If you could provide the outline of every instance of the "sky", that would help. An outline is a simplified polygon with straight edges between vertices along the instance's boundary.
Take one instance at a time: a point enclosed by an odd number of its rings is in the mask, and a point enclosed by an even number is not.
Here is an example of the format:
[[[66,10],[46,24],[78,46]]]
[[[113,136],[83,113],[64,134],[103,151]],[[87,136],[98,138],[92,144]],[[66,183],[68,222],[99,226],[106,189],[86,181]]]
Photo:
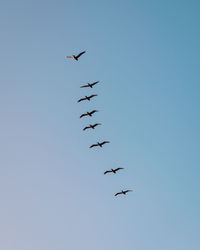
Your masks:
[[[0,50],[0,197],[1,202],[0,217],[0,248],[6,250],[103,250],[189,250],[199,250],[200,240],[200,181],[200,158],[199,154],[200,140],[199,128],[200,124],[200,87],[199,83],[200,31],[199,1],[173,0],[164,1],[154,0],[100,1],[82,0],[72,1],[66,0],[48,1],[44,0],[26,1],[2,0],[0,11],[1,45]],[[68,55],[76,54],[85,49],[86,53],[78,62],[64,58]],[[90,144],[109,139],[111,143],[102,148],[89,149]],[[79,118],[80,114],[93,109],[100,110],[93,118]],[[124,166],[124,170],[115,175],[102,175],[105,170]],[[82,131],[83,127],[94,122],[101,122],[102,126],[97,127],[94,131]],[[90,102],[77,103],[77,99],[90,94],[99,94]],[[98,80],[101,82],[93,89],[81,89],[80,85]],[[125,196],[114,197],[114,194],[123,189],[134,190]]]

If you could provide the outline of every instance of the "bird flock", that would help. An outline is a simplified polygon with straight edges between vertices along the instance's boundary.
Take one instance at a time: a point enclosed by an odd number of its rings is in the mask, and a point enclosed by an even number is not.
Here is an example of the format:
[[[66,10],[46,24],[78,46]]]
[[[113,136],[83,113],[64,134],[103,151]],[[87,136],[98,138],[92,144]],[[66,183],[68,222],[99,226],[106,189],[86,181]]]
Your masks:
[[[102,145],[108,144],[111,142],[109,141],[104,141],[100,142],[96,142],[96,143],[91,145],[89,148],[99,147],[101,148],[104,146]],[[79,103],[85,101],[91,101],[91,99],[98,96],[97,94],[91,94],[93,95],[86,96],[82,98],[77,101]],[[87,116],[91,117],[96,113],[100,111],[96,110],[91,110],[93,111],[89,111],[80,115],[80,119]],[[66,58],[70,58],[76,61],[78,61],[80,57],[81,56],[87,52],[85,51],[83,51],[78,54],[79,55],[66,56]],[[93,130],[98,126],[103,125],[100,123],[96,123],[94,124],[90,124],[87,126],[83,128],[83,131],[90,129],[94,129]],[[80,88],[94,88],[95,85],[99,84],[99,81],[95,81],[97,82],[89,83],[88,83],[85,85],[80,86]],[[116,174],[119,170],[123,170],[125,168],[120,167],[119,168],[107,170],[104,173],[104,175],[111,173]],[[129,192],[131,192],[133,191],[128,189],[126,190],[122,190],[119,192],[115,193],[114,197],[115,196],[121,195],[125,195]]]

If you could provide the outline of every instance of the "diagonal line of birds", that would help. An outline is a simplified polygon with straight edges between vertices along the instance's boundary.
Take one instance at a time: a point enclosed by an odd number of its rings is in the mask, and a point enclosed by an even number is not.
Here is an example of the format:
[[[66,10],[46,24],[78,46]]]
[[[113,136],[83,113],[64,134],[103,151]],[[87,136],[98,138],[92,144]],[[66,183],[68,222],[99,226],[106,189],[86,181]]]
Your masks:
[[[97,142],[93,144],[89,147],[90,149],[96,147],[102,148],[104,146],[102,145],[108,144],[111,142],[109,141],[104,141],[100,142]],[[77,55],[66,56],[66,58],[68,58],[78,61],[81,56],[86,53],[86,51],[82,51]],[[93,111],[89,111],[80,115],[80,118],[87,117],[87,116],[92,117],[95,113],[100,112],[97,110],[91,110]],[[79,103],[83,101],[89,101],[95,97],[99,96],[96,94],[92,94],[92,95],[81,98],[77,101]],[[83,131],[90,129],[94,130],[96,127],[102,125],[101,123],[97,123],[93,124],[90,124],[87,126],[83,128]],[[104,176],[105,175],[110,173],[115,174],[120,170],[123,170],[124,168],[119,167],[119,168],[107,170],[104,172]],[[88,83],[85,85],[80,86],[80,88],[92,88],[97,84],[99,84],[99,81],[95,81],[97,82],[89,83]],[[134,190],[130,190],[128,189],[126,190],[121,190],[121,191],[114,194],[114,196],[122,195],[126,195],[128,192],[132,192]]]

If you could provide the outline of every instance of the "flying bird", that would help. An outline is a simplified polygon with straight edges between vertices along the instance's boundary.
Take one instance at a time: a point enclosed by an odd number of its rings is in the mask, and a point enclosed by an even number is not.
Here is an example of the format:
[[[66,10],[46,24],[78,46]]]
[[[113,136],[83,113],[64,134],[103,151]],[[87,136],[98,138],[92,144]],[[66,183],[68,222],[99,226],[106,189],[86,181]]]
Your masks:
[[[100,143],[98,141],[97,143],[90,146],[90,148],[97,147],[97,146],[102,147],[104,144],[109,143],[111,142],[109,141],[104,141]]]
[[[90,101],[90,99],[98,95],[96,94],[94,94],[90,96],[85,96],[85,98],[82,98],[77,101],[80,102],[86,100]]]
[[[78,58],[85,53],[86,53],[86,51],[82,51],[82,52],[77,55],[77,56],[74,55],[70,56],[65,57],[67,58],[71,58],[77,61],[78,61]]]
[[[104,172],[104,175],[108,173],[112,173],[116,174],[116,172],[122,169],[125,169],[123,168],[118,168],[114,169],[108,170]]]
[[[115,194],[115,196],[122,194],[126,195],[126,193],[134,191],[132,190],[127,190],[123,191],[122,189],[122,191]]]
[[[98,83],[100,82],[98,81],[95,82],[90,84],[89,82],[87,85],[83,85],[79,88],[83,88],[87,87],[94,88],[92,87]]]
[[[83,127],[83,130],[91,129],[89,128],[95,129],[96,126],[101,125],[101,123],[97,123],[92,125],[90,124],[88,127],[87,125],[84,129]]]
[[[90,112],[87,112],[81,115],[80,118],[85,117],[83,116],[88,116],[92,117],[93,114],[97,112],[98,112],[98,110],[94,110]]]

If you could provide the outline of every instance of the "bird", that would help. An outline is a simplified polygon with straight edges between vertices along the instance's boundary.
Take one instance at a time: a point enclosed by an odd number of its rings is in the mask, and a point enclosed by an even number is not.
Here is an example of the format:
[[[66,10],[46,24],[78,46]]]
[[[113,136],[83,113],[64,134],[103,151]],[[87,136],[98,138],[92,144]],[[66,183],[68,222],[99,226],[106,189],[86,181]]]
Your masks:
[[[97,142],[96,144],[92,144],[90,147],[90,148],[97,147],[97,146],[102,147],[104,144],[109,143],[111,142],[109,141],[102,141],[104,142],[99,143],[101,142]]]
[[[85,51],[83,51],[76,56],[74,55],[70,56],[66,56],[66,58],[71,58],[77,61],[78,61],[78,58],[85,53],[87,52]]]
[[[115,194],[115,196],[122,194],[126,195],[127,192],[132,192],[134,190],[127,190],[123,191],[122,189],[122,191]]]
[[[92,87],[98,83],[100,82],[98,81],[95,82],[90,84],[89,82],[87,85],[83,85],[79,88],[81,88],[87,87],[94,88]]]
[[[90,123],[90,125],[85,127],[84,129],[83,127],[83,130],[90,129],[90,128],[95,129],[96,126],[101,125],[101,123],[97,123],[92,125]]]
[[[82,98],[77,101],[80,102],[86,100],[90,101],[90,99],[98,95],[96,94],[94,94],[90,96],[85,96],[85,98]]]
[[[87,112],[81,115],[80,118],[85,117],[83,116],[88,116],[92,117],[93,114],[100,111],[96,110],[94,110],[90,112]]]
[[[108,170],[104,172],[104,175],[108,173],[112,173],[116,174],[116,172],[122,169],[125,169],[123,168],[118,168],[114,169]]]

